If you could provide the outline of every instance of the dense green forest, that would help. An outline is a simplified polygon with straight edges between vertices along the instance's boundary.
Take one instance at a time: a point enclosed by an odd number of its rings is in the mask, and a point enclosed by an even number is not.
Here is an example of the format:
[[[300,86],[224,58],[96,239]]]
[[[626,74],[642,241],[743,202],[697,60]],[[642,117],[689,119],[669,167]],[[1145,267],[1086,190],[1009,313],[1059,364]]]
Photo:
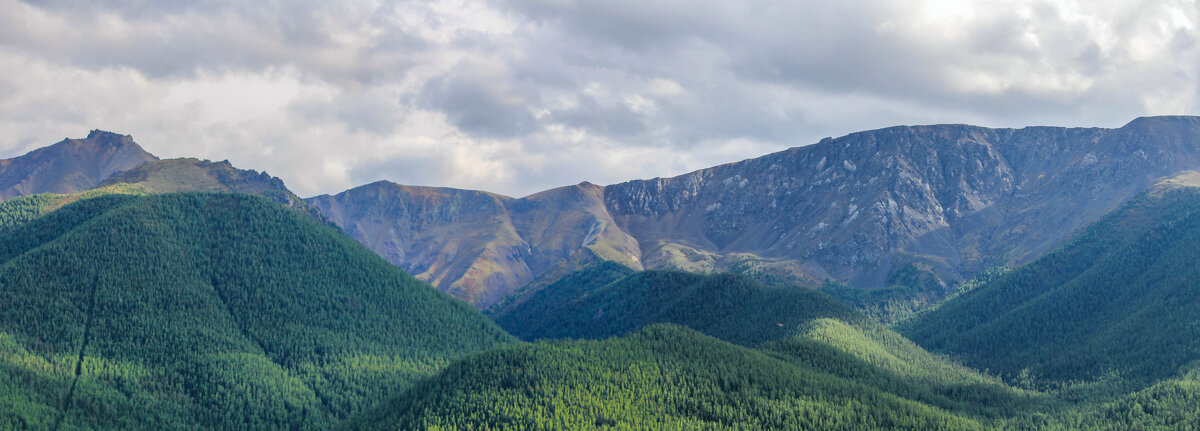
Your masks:
[[[801,324],[817,318],[833,318],[864,325],[869,321],[867,317],[829,296],[808,288],[789,286],[768,286],[744,276],[729,274],[708,275],[674,271],[648,271],[636,272],[616,263],[604,262],[567,275],[516,304],[505,304],[491,312],[496,322],[510,333],[526,340],[557,338],[601,338],[627,334],[654,323],[675,323],[736,344],[751,346],[795,334]]]
[[[623,338],[596,341],[554,341],[499,349],[472,356],[453,365],[437,376],[371,410],[347,427],[353,429],[430,429],[463,430],[500,429],[532,430],[573,429],[850,429],[979,430],[982,425],[968,417],[899,396],[877,386],[856,371],[841,372],[851,379],[802,363],[785,354],[764,352],[736,346],[675,325],[655,325]],[[832,368],[869,367],[851,357],[840,357],[826,364]],[[805,356],[799,349],[790,349],[793,356]],[[902,386],[906,383],[893,377],[890,383]]]
[[[675,325],[658,324],[621,338],[598,340],[553,340],[502,348],[469,356],[343,425],[344,429],[430,429],[453,430],[500,429],[546,430],[567,429],[780,429],[784,430],[829,429],[1200,430],[1200,370],[1115,399],[1067,399],[1064,392],[1044,393],[1011,388],[932,358],[883,359],[883,355],[866,360],[824,340],[852,340],[858,337],[838,333],[854,329],[835,324],[752,349],[727,343]]]
[[[68,204],[101,196],[116,195],[146,195],[145,191],[139,187],[127,184],[116,184],[73,194],[55,194],[49,193],[26,196],[0,201],[0,230],[23,224]]]
[[[1003,266],[992,267],[970,279],[948,288],[935,276],[931,267],[916,260],[894,267],[887,280],[888,287],[873,289],[862,289],[834,281],[825,283],[820,290],[861,311],[880,323],[894,325],[917,317],[929,311],[933,306],[971,290],[998,278],[1011,269]]]
[[[436,372],[459,356],[516,341],[474,309],[416,280],[331,227],[259,197],[233,194],[180,194],[145,196],[101,193],[48,212],[47,206],[62,196],[37,196],[4,202],[2,209],[11,210],[0,228],[0,342],[0,429],[326,428]]]
[[[968,383],[1001,387],[1000,383],[931,354],[895,332],[827,295],[809,288],[768,286],[744,276],[726,274],[706,275],[671,271],[634,271],[614,263],[603,263],[569,274],[520,303],[492,310],[494,319],[510,333],[530,341],[545,339],[600,339],[628,334],[657,323],[677,324],[735,344],[751,347],[787,339],[816,341],[908,378],[933,383]]]
[[[410,277],[327,224],[255,195],[198,193],[150,195],[138,187],[115,185],[75,195],[36,195],[0,202],[0,339],[0,429],[737,429],[1200,429],[1200,309],[1193,281],[1200,275],[1200,193],[1188,188],[1157,188],[1089,228],[1059,250],[1022,268],[992,270],[958,288],[951,299],[922,315],[894,307],[888,315],[912,317],[898,326],[920,345],[835,297],[808,288],[766,285],[740,275],[633,270],[606,262],[567,275],[489,311],[496,324],[468,306]],[[870,296],[841,292],[840,299],[887,304],[887,291]],[[920,285],[920,268],[897,270],[899,285]]]
[[[1200,274],[1200,194],[1193,188],[1161,188],[1136,198],[1123,208],[1091,226],[1060,249],[946,303],[925,316],[902,325],[902,332],[926,348],[948,354],[978,369],[986,369],[1016,382],[1048,389],[1079,382],[1104,380],[1116,393],[1141,388],[1178,374],[1182,367],[1200,358],[1200,290],[1196,289]]]

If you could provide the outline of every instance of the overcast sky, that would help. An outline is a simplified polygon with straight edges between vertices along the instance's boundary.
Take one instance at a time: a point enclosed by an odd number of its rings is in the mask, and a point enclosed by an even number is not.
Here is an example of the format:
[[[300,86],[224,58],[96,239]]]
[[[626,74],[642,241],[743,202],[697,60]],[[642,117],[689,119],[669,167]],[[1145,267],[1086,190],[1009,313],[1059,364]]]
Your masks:
[[[97,128],[129,135],[157,156],[228,159],[237,167],[269,171],[302,196],[331,193],[382,179],[409,184],[481,189],[517,196],[586,180],[602,184],[680,173],[816,142],[823,137],[901,124],[964,123],[998,127],[1045,125],[1118,127],[1139,115],[1194,114],[1198,95],[1200,9],[1195,1],[760,1],[756,0],[328,1],[22,1],[0,0],[0,158],[11,157]]]

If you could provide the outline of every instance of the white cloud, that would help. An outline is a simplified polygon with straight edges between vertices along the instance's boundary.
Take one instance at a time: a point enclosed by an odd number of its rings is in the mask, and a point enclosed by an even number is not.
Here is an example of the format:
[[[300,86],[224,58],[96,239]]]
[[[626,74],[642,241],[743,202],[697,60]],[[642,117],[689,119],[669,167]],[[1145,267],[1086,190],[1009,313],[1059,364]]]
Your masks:
[[[269,171],[302,195],[330,193],[375,180],[484,189],[517,196],[584,180],[603,183],[680,173],[859,130],[898,124],[958,122],[1017,127],[1029,124],[1117,126],[1140,114],[1192,114],[1198,96],[1200,10],[1190,1],[887,1],[807,2],[683,0],[601,2],[501,0],[150,3],[0,0],[0,135],[0,158],[99,128],[130,134],[157,155],[229,159],[237,166]]]

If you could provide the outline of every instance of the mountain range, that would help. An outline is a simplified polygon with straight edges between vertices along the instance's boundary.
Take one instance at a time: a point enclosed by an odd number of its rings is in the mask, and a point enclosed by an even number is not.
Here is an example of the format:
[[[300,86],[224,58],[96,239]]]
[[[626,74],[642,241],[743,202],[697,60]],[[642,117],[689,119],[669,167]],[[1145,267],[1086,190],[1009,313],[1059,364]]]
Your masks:
[[[391,263],[481,309],[500,303],[523,287],[527,291],[596,261],[612,261],[633,269],[673,269],[703,273],[736,272],[769,282],[819,287],[832,282],[865,290],[910,283],[940,293],[992,267],[1021,265],[1060,245],[1065,238],[1161,179],[1200,165],[1200,117],[1141,117],[1118,129],[1038,127],[995,129],[961,125],[902,126],[857,133],[738,162],[671,177],[600,186],[585,182],[517,198],[481,191],[399,185],[382,180],[336,194],[300,199],[270,175],[196,159],[157,160],[127,137],[94,130],[85,140],[69,140],[0,163],[0,184],[6,197],[45,192],[77,192],[99,184],[128,183],[159,192],[187,190],[238,191],[259,194],[332,222]]]
[[[268,174],[198,159],[157,160],[126,137],[99,131],[0,163],[11,194],[0,206],[0,429],[645,429],[1192,429],[1200,427],[1200,358],[1196,262],[1200,259],[1199,119],[1192,117],[1140,118],[1119,129],[993,129],[956,125],[901,127],[865,132],[672,178],[599,186],[583,182],[517,199],[484,192],[375,183],[334,195],[301,199]],[[881,317],[870,304],[881,297],[907,312]],[[114,154],[141,155],[142,163],[120,163]]]
[[[677,269],[696,272],[734,271],[766,280],[817,287],[831,281],[868,289],[890,286],[902,272],[922,272],[935,289],[944,290],[991,267],[1021,265],[1049,251],[1073,233],[1162,178],[1200,165],[1200,119],[1193,117],[1141,117],[1118,129],[1037,127],[994,129],[961,125],[905,126],[862,132],[735,163],[708,168],[675,177],[633,181],[601,187],[586,182],[517,199],[486,192],[373,183],[340,193],[309,198],[327,217],[389,261],[483,309],[532,282],[596,260],[614,261],[634,269]]]

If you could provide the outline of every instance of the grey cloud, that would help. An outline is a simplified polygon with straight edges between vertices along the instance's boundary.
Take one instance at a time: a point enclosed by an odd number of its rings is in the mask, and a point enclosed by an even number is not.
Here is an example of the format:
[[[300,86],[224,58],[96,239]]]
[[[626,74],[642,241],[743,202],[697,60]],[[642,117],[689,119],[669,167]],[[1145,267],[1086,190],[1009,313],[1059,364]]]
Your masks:
[[[431,162],[431,143],[453,141],[454,148],[488,148],[474,153],[504,154],[494,148],[513,145],[525,154],[495,161],[502,193],[516,194],[584,179],[571,176],[587,172],[592,182],[621,181],[611,169],[583,168],[596,148],[622,158],[664,149],[675,158],[656,162],[673,170],[696,168],[759,154],[735,154],[723,148],[744,141],[748,152],[807,144],[825,136],[902,123],[970,122],[988,126],[1039,124],[1117,126],[1140,114],[1194,112],[1199,90],[1200,47],[1196,43],[1200,12],[1166,2],[1112,2],[1101,5],[1073,5],[1037,0],[996,3],[965,3],[966,15],[937,18],[941,6],[905,1],[784,2],[766,0],[562,1],[523,0],[286,2],[80,1],[54,0],[25,3],[0,0],[7,10],[0,17],[0,61],[9,66],[30,60],[62,74],[53,78],[78,81],[79,103],[66,103],[69,93],[31,90],[25,82],[54,85],[46,80],[0,77],[0,91],[20,95],[0,102],[0,130],[23,142],[47,139],[28,135],[38,130],[56,140],[74,131],[128,125],[163,129],[119,131],[186,143],[191,137],[176,127],[206,107],[159,108],[178,85],[225,75],[287,76],[309,92],[271,114],[242,123],[194,125],[188,132],[221,129],[250,146],[272,141],[279,153],[291,146],[310,153],[288,168],[267,147],[244,149],[244,166],[265,168],[312,191],[390,176],[401,182],[444,186],[460,168]],[[669,174],[653,164],[612,159],[609,166],[639,166],[618,175],[653,176]],[[125,107],[108,87],[116,75],[122,90],[137,92],[138,106]],[[385,155],[372,154],[380,141],[394,143]],[[325,167],[320,150],[342,156]],[[491,164],[471,179],[485,184]],[[1193,26],[1173,23],[1181,13]]]
[[[1060,75],[1097,73],[1096,56],[1104,57],[1078,22],[1068,22],[1057,9],[1047,4],[1033,4],[1033,13],[1028,17],[1018,16],[1015,8],[987,10],[971,22],[960,40],[914,40],[902,34],[883,34],[879,29],[890,20],[904,21],[915,17],[901,6],[882,3],[848,2],[831,3],[719,2],[656,3],[645,7],[642,2],[533,2],[513,1],[505,4],[531,17],[542,31],[576,41],[575,52],[603,52],[606,47],[619,46],[635,53],[654,48],[635,62],[626,63],[633,73],[664,64],[678,65],[671,56],[659,60],[659,53],[681,50],[702,40],[711,50],[708,55],[726,60],[728,69],[736,74],[735,82],[772,84],[835,93],[864,93],[1001,116],[1020,115],[1007,106],[1024,106],[1020,111],[1039,110],[1041,116],[1062,109],[1061,94],[1026,90],[1022,71],[1043,66]],[[1007,89],[991,96],[947,85],[951,72],[990,73],[1007,70],[1014,73],[996,76]],[[1043,47],[1033,48],[1023,39],[1032,32],[1045,38]],[[682,79],[681,73],[698,70],[678,68],[670,76]],[[1088,95],[1077,95],[1073,102],[1078,103]]]
[[[410,59],[382,55],[372,39],[362,46],[349,45],[336,39],[335,33],[363,31],[371,25],[379,25],[378,15],[386,12],[380,8],[370,8],[365,11],[352,11],[327,2],[290,2],[285,6],[252,2],[92,2],[52,1],[29,6],[38,14],[52,17],[58,28],[28,28],[36,23],[15,21],[22,19],[14,14],[0,20],[0,43],[45,58],[85,68],[131,67],[151,77],[189,77],[200,71],[242,70],[251,71],[290,66],[328,81],[357,80],[402,73],[411,63]],[[401,28],[391,28],[384,42],[395,48],[397,41],[412,40]]]
[[[507,91],[507,82],[501,77],[480,75],[471,70],[470,65],[465,65],[449,76],[430,81],[421,96],[421,100],[425,105],[445,112],[451,123],[466,132],[482,136],[507,138],[521,135],[533,131],[537,125],[529,110],[527,101],[520,96]]]
[[[300,101],[290,107],[291,113],[311,124],[332,123],[343,123],[351,132],[365,132],[377,136],[386,136],[394,132],[404,119],[407,110],[405,106],[401,105],[399,95],[380,89],[376,91],[357,91],[341,93],[331,100]]]
[[[422,157],[404,156],[400,157],[388,157],[374,158],[358,165],[351,171],[350,176],[353,184],[358,185],[367,184],[382,180],[408,185],[432,185],[437,186],[441,184],[428,184],[427,179],[443,177],[445,173],[442,164],[436,160],[432,160]]]

